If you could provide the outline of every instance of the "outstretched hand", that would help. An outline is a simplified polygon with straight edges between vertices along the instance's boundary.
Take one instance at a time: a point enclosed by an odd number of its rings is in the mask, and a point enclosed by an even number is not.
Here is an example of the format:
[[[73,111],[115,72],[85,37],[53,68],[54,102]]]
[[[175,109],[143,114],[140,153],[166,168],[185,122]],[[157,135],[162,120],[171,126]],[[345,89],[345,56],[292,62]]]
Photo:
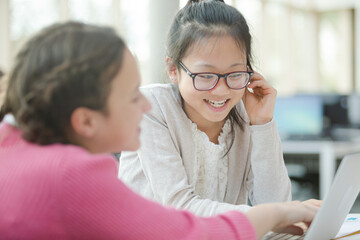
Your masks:
[[[252,76],[250,84],[247,87],[244,94],[243,99],[244,104],[248,115],[249,116],[251,125],[261,125],[266,123],[272,120],[274,111],[277,92],[264,78],[262,75],[255,71],[253,76]],[[248,90],[252,88],[252,91]]]
[[[286,218],[277,226],[272,230],[275,232],[288,233],[296,235],[302,235],[309,227],[313,218],[319,209],[323,201],[314,199],[312,199],[302,202],[296,201],[287,203],[282,206],[284,211],[288,214],[285,214]]]
[[[245,213],[254,227],[258,239],[262,238],[266,233],[270,231],[282,233],[288,233],[296,235],[302,235],[309,226],[315,216],[321,205],[322,201],[313,199],[306,201],[302,202],[298,201],[275,203],[261,204],[255,206]]]

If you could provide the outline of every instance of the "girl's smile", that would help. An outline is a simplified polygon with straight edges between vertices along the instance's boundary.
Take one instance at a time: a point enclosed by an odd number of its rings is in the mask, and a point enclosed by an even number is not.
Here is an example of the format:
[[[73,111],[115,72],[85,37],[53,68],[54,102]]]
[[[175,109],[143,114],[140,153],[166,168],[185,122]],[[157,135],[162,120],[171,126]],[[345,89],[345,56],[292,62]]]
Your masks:
[[[230,99],[220,100],[216,101],[214,100],[204,99],[205,103],[207,104],[210,109],[211,110],[215,112],[220,112],[226,110],[227,107]]]

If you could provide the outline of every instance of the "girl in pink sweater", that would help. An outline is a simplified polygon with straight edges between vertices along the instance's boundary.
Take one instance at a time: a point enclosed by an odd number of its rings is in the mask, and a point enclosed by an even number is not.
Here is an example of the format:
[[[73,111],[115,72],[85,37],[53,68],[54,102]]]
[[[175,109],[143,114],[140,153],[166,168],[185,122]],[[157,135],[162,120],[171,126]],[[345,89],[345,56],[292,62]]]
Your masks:
[[[0,228],[1,239],[184,239],[252,239],[261,238],[268,230],[302,233],[302,229],[292,225],[298,222],[311,222],[320,204],[316,201],[266,204],[254,207],[245,214],[235,211],[209,218],[199,218],[188,212],[163,207],[154,202],[146,200],[133,192],[117,178],[117,167],[115,159],[108,153],[126,150],[136,150],[139,146],[140,122],[144,113],[150,110],[150,104],[139,91],[140,79],[134,58],[123,42],[112,29],[72,22],[50,26],[32,38],[22,49],[17,56],[15,65],[10,75],[4,104],[0,113]]]

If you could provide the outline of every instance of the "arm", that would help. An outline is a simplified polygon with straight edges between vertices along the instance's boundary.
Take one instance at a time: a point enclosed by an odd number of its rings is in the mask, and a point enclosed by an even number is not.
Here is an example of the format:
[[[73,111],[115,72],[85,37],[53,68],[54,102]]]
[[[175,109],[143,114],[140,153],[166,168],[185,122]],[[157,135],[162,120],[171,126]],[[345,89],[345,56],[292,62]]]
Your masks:
[[[277,92],[264,78],[261,74],[254,72],[251,82],[248,86],[243,97],[244,106],[250,121],[251,136],[250,153],[250,160],[251,164],[250,171],[248,175],[247,183],[250,199],[253,204],[278,201],[287,201],[291,199],[291,187],[290,182],[284,162],[282,152],[280,139],[273,116]]]
[[[291,201],[291,185],[284,162],[283,157],[280,138],[277,129],[275,121],[273,119],[272,121],[263,125],[258,125],[250,126],[252,132],[251,137],[251,149],[250,155],[251,167],[247,181],[249,197],[253,205],[266,202]]]
[[[58,212],[63,215],[63,223],[67,225],[67,232],[71,238],[98,239],[175,239],[255,239],[255,233],[246,216],[239,212],[231,212],[211,218],[198,218],[188,212],[165,208],[158,204],[144,199],[127,188],[116,176],[116,166],[113,159],[100,157],[95,158],[81,159],[69,159],[62,171],[62,177],[58,180],[59,190],[59,205],[62,209]]]

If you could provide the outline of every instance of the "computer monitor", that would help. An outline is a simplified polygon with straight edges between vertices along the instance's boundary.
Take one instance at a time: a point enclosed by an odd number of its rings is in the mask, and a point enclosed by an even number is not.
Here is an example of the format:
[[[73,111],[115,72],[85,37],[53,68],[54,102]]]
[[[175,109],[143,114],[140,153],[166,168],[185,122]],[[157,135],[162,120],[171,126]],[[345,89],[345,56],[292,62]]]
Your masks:
[[[348,113],[348,96],[346,95],[334,94],[323,94],[322,97],[323,101],[324,115],[326,118],[328,122],[326,127],[332,128],[337,127],[344,127],[348,126],[349,122]]]
[[[355,93],[348,96],[348,113],[347,111],[348,119],[349,123],[351,127],[360,128],[360,94],[355,94]]]
[[[321,137],[323,130],[323,108],[322,99],[320,95],[296,95],[288,97],[278,97],[276,101],[274,116],[278,126],[279,133],[282,139],[301,138],[308,138]]]

